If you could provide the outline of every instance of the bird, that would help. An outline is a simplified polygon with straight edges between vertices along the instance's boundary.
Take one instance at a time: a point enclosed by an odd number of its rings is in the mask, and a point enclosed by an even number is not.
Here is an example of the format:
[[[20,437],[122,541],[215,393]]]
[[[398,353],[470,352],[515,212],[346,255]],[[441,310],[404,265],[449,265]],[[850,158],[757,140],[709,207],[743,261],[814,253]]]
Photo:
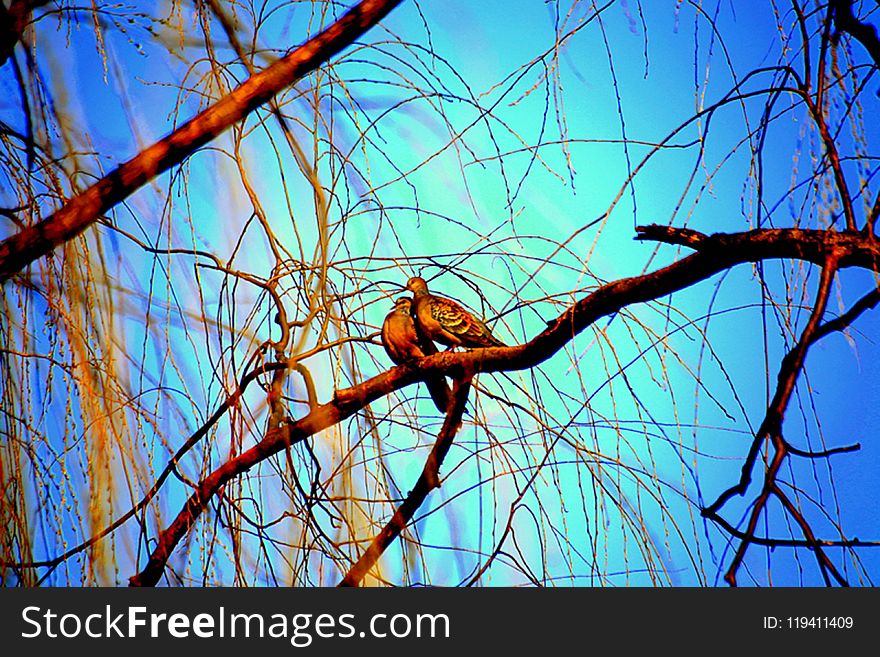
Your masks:
[[[506,345],[494,336],[482,320],[478,319],[460,304],[450,299],[431,294],[425,280],[417,276],[409,279],[405,288],[413,292],[412,311],[416,326],[425,338],[453,348],[457,346],[468,348],[480,348]]]
[[[398,365],[420,358],[436,354],[438,350],[433,342],[418,333],[412,315],[412,300],[406,296],[397,299],[391,312],[385,317],[381,332],[381,341],[391,361]],[[425,382],[432,400],[439,411],[446,414],[451,392],[445,381],[444,376],[430,376]]]

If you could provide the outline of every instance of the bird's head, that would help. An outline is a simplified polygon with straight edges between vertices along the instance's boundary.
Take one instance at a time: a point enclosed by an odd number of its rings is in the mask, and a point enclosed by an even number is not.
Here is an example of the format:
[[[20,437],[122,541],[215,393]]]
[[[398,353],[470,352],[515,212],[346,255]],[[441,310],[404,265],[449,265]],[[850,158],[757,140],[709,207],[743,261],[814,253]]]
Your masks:
[[[399,312],[410,314],[411,312],[412,300],[408,297],[399,297],[395,301],[394,309]]]
[[[405,289],[412,291],[416,296],[429,293],[426,281],[422,278],[417,276],[409,279]]]

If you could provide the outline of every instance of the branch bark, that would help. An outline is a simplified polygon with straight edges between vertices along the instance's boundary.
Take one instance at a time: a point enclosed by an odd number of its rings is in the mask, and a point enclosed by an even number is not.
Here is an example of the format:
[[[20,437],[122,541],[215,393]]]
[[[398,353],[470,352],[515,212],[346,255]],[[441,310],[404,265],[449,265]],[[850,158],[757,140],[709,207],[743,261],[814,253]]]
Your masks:
[[[95,222],[101,215],[155,177],[183,160],[281,91],[328,60],[385,17],[401,0],[362,0],[335,23],[261,72],[249,78],[229,94],[184,124],[167,136],[139,153],[80,194],[71,199],[60,209],[48,217],[10,237],[0,243],[0,283],[7,280],[33,262],[79,234]]]

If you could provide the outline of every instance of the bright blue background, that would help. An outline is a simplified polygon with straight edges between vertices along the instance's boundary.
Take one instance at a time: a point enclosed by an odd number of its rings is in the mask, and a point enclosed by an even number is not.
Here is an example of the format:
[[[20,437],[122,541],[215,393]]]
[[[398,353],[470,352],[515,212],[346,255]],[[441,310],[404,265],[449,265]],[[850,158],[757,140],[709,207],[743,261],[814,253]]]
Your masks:
[[[763,208],[758,208],[753,151],[767,94],[760,94],[688,124],[641,166],[646,155],[696,112],[718,102],[752,70],[786,60],[802,70],[790,9],[775,16],[766,2],[608,3],[596,19],[593,4],[492,1],[404,4],[361,41],[374,49],[347,48],[315,100],[313,75],[279,98],[301,144],[311,156],[317,134],[318,174],[329,195],[330,286],[344,298],[350,324],[325,337],[374,334],[406,279],[416,272],[489,319],[506,343],[521,343],[598,284],[656,269],[688,251],[632,241],[636,224],[661,223],[708,232],[736,232],[760,226],[827,226],[829,205],[804,184],[821,149],[802,105],[783,93],[763,148]],[[392,546],[382,564],[391,583],[468,584],[500,543],[502,552],[477,581],[494,585],[719,584],[736,547],[698,512],[735,480],[772,391],[779,360],[805,325],[819,272],[798,263],[765,263],[766,293],[791,312],[762,309],[762,288],[748,263],[657,303],[635,306],[590,328],[536,371],[481,378],[471,415],[443,467],[444,485],[421,509],[417,529],[422,551]],[[137,423],[133,437],[160,470],[170,454],[159,432],[175,447],[210,415],[256,345],[273,335],[274,308],[260,289],[193,265],[193,257],[146,255],[127,238],[100,227],[119,309],[125,308],[118,335],[134,366],[127,389],[156,424]],[[198,41],[179,47],[163,32],[180,59],[168,59],[146,30],[164,28],[144,18],[104,30],[101,44],[84,12],[70,30],[45,17],[38,24],[40,71],[54,90],[79,144],[96,152],[83,158],[94,175],[110,169],[208,104],[200,93],[219,94]],[[835,334],[813,348],[786,418],[785,435],[795,445],[813,450],[861,442],[861,451],[814,462],[793,458],[785,473],[818,537],[876,538],[877,399],[877,318],[868,311],[847,338]],[[230,157],[228,133],[185,163],[186,186],[166,174],[113,212],[115,225],[153,246],[207,250],[238,269],[269,277],[273,260],[254,221],[237,247],[251,210]],[[373,535],[393,508],[380,500],[404,496],[416,480],[441,421],[420,386],[373,404],[374,426],[365,417],[315,438],[314,448],[328,492],[380,499],[335,510],[361,526],[349,530],[363,541]],[[295,256],[311,260],[317,240],[314,202],[308,182],[283,146],[280,163],[272,147],[284,139],[266,111],[247,119],[242,159],[276,233]],[[342,562],[301,546],[256,556],[245,581],[334,584]],[[750,547],[741,584],[812,585],[822,582],[811,554]],[[320,402],[335,389],[377,373],[390,365],[380,347],[368,345],[310,360]],[[257,467],[244,484],[247,510],[267,521],[299,506],[277,482],[284,458]],[[317,28],[305,5],[281,8],[259,33],[261,67]],[[254,424],[221,424],[203,456],[214,468],[228,455],[231,435],[240,432],[245,449],[259,436],[266,417],[261,392],[252,389],[245,399]],[[134,527],[122,531],[114,567],[95,581],[122,584],[142,560]],[[844,122],[840,138],[851,188],[877,171]],[[831,317],[876,284],[864,272],[843,272],[828,308]],[[866,548],[855,558],[828,551],[853,584],[871,584],[880,561]],[[209,581],[234,582],[227,554],[192,550],[186,582],[199,583],[203,561],[217,567]],[[0,119],[23,132],[18,94],[9,66],[0,69]],[[72,526],[42,529],[37,556],[58,554],[60,537],[77,543],[74,514],[59,512]],[[224,337],[200,341],[181,325],[200,314],[225,323]],[[798,528],[774,505],[760,535],[801,538]],[[877,142],[875,80],[862,97],[864,139]],[[161,495],[162,527],[175,515],[187,490],[174,481]],[[40,422],[49,443],[71,420],[53,405]],[[761,480],[758,471],[747,500],[735,499],[721,513],[739,526]],[[297,519],[285,519],[266,531],[276,540],[303,541]],[[247,76],[230,49],[218,45],[218,58],[229,63],[226,86]],[[57,585],[79,580],[81,566],[70,564],[49,579]],[[770,70],[744,82],[743,92],[759,91],[775,80]],[[312,476],[310,457],[297,448],[294,460],[304,483]],[[840,122],[848,96],[835,91],[830,122]],[[132,505],[126,491],[113,499],[114,517]],[[339,554],[359,555],[342,533]],[[196,479],[204,462],[194,458],[187,474]],[[289,395],[304,398],[298,379],[292,379]],[[318,512],[315,523],[330,532],[330,518]],[[522,406],[514,412],[492,394]],[[858,43],[851,56],[868,62]],[[148,330],[147,310],[161,331]]]

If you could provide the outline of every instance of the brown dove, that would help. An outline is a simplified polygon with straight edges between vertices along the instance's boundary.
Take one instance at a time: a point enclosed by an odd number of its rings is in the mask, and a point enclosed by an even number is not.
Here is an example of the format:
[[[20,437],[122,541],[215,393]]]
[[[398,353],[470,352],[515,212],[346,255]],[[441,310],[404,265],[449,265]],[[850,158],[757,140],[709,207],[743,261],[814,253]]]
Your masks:
[[[411,299],[404,297],[396,300],[394,309],[387,315],[382,326],[381,337],[382,343],[390,359],[396,364],[401,364],[411,360],[435,354],[437,349],[433,342],[423,337],[417,332],[411,312],[412,308]],[[434,404],[441,413],[446,413],[451,392],[442,375],[435,377],[428,378],[425,382]]]
[[[413,292],[413,315],[418,329],[426,338],[451,347],[458,346],[469,348],[478,348],[496,346],[507,346],[502,342],[494,337],[483,321],[479,320],[458,303],[450,299],[431,294],[428,289],[427,284],[421,277],[412,277],[405,288]]]

